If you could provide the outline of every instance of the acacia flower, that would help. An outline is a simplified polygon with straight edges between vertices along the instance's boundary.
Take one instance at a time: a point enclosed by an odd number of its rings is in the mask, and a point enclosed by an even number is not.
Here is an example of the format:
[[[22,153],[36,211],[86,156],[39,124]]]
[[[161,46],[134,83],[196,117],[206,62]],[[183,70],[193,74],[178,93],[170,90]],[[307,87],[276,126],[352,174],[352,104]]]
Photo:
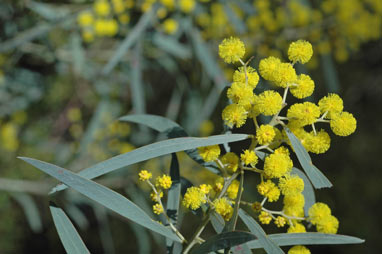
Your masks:
[[[301,40],[297,40],[299,41],[293,42],[291,43],[288,50],[288,54],[289,60],[290,60],[294,63],[296,62],[300,62],[303,64],[307,62],[312,58],[313,52],[312,45],[307,41]]]
[[[220,42],[219,49],[219,56],[227,63],[233,63],[237,62],[244,56],[245,52],[245,47],[243,42],[239,39],[234,37],[224,39],[221,44]]]

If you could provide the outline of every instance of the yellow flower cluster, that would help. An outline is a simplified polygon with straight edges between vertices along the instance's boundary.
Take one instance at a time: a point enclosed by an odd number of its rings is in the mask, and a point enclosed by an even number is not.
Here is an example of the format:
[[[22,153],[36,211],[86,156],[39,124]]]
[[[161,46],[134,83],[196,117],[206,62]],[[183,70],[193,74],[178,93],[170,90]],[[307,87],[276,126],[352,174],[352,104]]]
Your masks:
[[[202,191],[202,189],[197,187],[191,187],[189,188],[188,188],[183,198],[182,204],[187,208],[194,210],[198,209],[201,205],[206,203],[207,201],[207,199],[205,191]],[[206,189],[204,188],[203,188],[204,190]]]
[[[318,202],[313,205],[312,206],[309,210],[309,220],[312,224],[316,226],[318,232],[324,233],[333,234],[337,233],[339,222],[337,218],[332,215],[331,216],[331,211],[330,209],[326,204]]]
[[[204,161],[208,162],[216,160],[219,157],[220,153],[220,149],[219,145],[214,145],[212,146],[202,147],[198,148],[198,152],[200,156],[201,156]]]
[[[165,174],[156,178],[156,187],[160,187],[164,189],[169,189],[171,187],[172,183],[171,177]]]
[[[227,221],[232,217],[233,213],[233,209],[228,199],[224,197],[222,198],[216,199],[213,203],[215,210],[218,214],[219,214]]]

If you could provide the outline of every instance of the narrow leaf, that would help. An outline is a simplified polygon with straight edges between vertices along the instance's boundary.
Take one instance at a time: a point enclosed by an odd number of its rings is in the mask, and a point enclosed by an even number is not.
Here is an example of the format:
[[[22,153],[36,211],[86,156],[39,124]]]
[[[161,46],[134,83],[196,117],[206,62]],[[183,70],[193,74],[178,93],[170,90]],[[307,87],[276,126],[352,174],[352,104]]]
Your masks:
[[[88,179],[92,179],[99,176],[109,173],[113,171],[139,162],[172,153],[200,147],[224,143],[225,142],[233,142],[246,139],[249,136],[245,134],[232,134],[228,135],[217,135],[204,138],[185,137],[181,138],[177,138],[161,141],[141,147],[130,152],[118,155],[102,162],[96,164],[79,172],[78,175]],[[52,190],[51,194],[57,191],[67,188],[59,185]]]
[[[227,232],[212,236],[202,244],[191,251],[191,254],[197,253],[199,254],[203,253],[207,253],[219,250],[233,247],[247,242],[257,238],[252,234],[245,232],[234,231],[232,232]]]
[[[312,233],[284,233],[280,234],[272,234],[267,236],[280,246],[303,245],[313,245],[334,244],[359,244],[364,242],[364,240],[356,237],[343,235],[334,234]],[[248,243],[249,247],[253,249],[263,248],[262,244],[259,240],[255,240]]]
[[[293,166],[292,173],[292,174],[296,174],[301,178],[303,179],[304,183],[304,189],[302,193],[304,196],[305,200],[304,211],[306,216],[308,215],[308,211],[309,209],[316,201],[314,190],[314,189],[310,181],[306,175],[300,170],[294,167]]]
[[[120,118],[119,120],[123,121],[132,122],[145,125],[157,131],[166,133],[167,137],[171,138],[184,137],[188,136],[187,132],[179,125],[175,122],[167,118],[155,115],[145,114],[138,114],[136,115],[128,115]],[[215,162],[206,162],[202,159],[198,153],[197,149],[189,149],[185,150],[186,154],[192,159],[204,167],[208,169],[214,173],[218,174],[219,172],[218,168]]]
[[[83,242],[80,236],[71,222],[62,209],[51,205],[50,208],[54,223],[61,241],[65,249],[68,254],[83,254],[90,253],[89,251]]]
[[[211,212],[209,216],[210,216],[210,220],[212,225],[214,229],[218,234],[222,232],[225,226],[225,222],[223,218],[220,215],[213,211],[214,212]]]
[[[301,143],[299,139],[291,132],[289,128],[285,127],[285,131],[290,141],[299,161],[305,172],[313,184],[313,186],[317,189],[323,188],[332,187],[332,185],[330,181],[325,177],[321,171],[314,166],[310,157],[308,153]]]
[[[179,164],[176,153],[173,153],[170,168],[170,174],[172,182],[171,188],[169,189],[168,194],[166,211],[167,215],[170,219],[173,224],[176,225],[178,217],[178,213],[180,200],[180,196],[181,188],[180,179]],[[174,248],[175,246],[175,242],[170,239],[166,238],[166,244],[168,253],[173,253]]]
[[[153,231],[170,238],[176,241],[180,241],[178,237],[171,231],[169,229],[158,223],[153,221],[146,213],[132,202],[118,193],[112,190],[94,182],[55,165],[29,158],[23,157],[19,158],[23,160],[60,181],[84,195],[124,217]]]
[[[262,228],[251,216],[247,214],[244,210],[240,209],[239,211],[239,215],[242,220],[244,223],[253,234],[257,237],[260,244],[265,250],[268,254],[282,254],[284,253],[282,249],[281,248],[277,246],[277,244],[268,237],[265,232]]]
[[[41,232],[42,228],[42,223],[39,211],[36,204],[31,196],[25,193],[11,193],[11,196],[20,204],[23,209],[25,215],[29,225],[31,228],[33,232]]]

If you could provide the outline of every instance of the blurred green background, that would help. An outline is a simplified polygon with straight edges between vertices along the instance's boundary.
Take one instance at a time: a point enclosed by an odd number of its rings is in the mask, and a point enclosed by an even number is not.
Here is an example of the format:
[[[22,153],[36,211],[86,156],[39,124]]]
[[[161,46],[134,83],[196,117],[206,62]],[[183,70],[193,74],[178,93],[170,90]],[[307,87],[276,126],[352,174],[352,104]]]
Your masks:
[[[330,92],[338,93],[344,100],[345,110],[353,113],[358,123],[356,132],[347,138],[332,137],[332,146],[326,154],[312,157],[316,164],[334,184],[333,188],[316,191],[317,200],[327,203],[340,221],[339,233],[356,236],[366,240],[365,244],[344,246],[310,246],[312,253],[379,253],[382,246],[379,240],[382,226],[379,218],[382,189],[381,184],[380,159],[382,148],[382,106],[382,0],[318,1],[310,0],[237,1],[181,0],[154,1],[113,0],[109,1],[57,0],[53,1],[2,0],[0,6],[0,253],[64,253],[48,208],[50,188],[56,184],[54,180],[18,160],[17,156],[33,157],[76,171],[113,156],[153,142],[159,138],[157,133],[137,125],[117,122],[122,115],[148,113],[167,117],[179,123],[193,136],[203,136],[223,133],[223,126],[220,113],[224,104],[222,91],[231,81],[232,74],[236,67],[224,64],[217,56],[218,46],[222,39],[232,35],[240,37],[247,46],[246,58],[255,57],[251,64],[255,69],[261,58],[271,55],[286,59],[286,49],[291,41],[304,38],[313,44],[314,56],[309,64],[296,66],[299,73],[309,73],[316,84],[315,94],[308,100],[316,101]],[[142,228],[124,220],[70,190],[62,193],[55,199],[72,220],[92,253],[165,253],[162,240]],[[117,172],[99,181],[123,194],[145,209],[150,210],[147,193],[142,191],[136,180],[137,169],[144,167],[159,171],[168,171],[170,160],[167,156]],[[194,183],[211,177],[195,163],[180,154],[183,175]],[[186,236],[192,233],[193,225],[199,219],[191,214],[186,214],[187,224],[182,226]],[[245,126],[232,132],[245,132],[249,126]]]

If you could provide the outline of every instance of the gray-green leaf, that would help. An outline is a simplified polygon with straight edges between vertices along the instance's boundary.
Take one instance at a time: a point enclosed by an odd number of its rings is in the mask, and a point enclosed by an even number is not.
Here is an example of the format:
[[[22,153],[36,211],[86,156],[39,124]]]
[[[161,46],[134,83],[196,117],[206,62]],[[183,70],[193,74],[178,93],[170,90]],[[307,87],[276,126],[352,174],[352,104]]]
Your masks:
[[[164,226],[152,220],[144,211],[129,200],[118,193],[112,190],[94,182],[71,172],[63,168],[41,161],[24,157],[19,157],[21,159],[60,181],[84,195],[93,200],[113,211],[130,220],[164,236],[176,241],[180,241],[180,239],[170,230]]]
[[[313,186],[317,189],[321,188],[332,187],[331,183],[319,169],[313,165],[312,161],[308,153],[301,143],[299,139],[293,134],[289,128],[285,127],[284,128],[286,133],[289,139],[290,140],[298,159],[304,170],[307,175],[313,184]]]
[[[234,232],[227,232],[215,235],[211,237],[202,244],[191,251],[191,254],[196,254],[207,253],[219,250],[233,247],[247,242],[257,238],[253,234],[246,232],[232,231]]]
[[[273,241],[267,236],[265,232],[262,228],[252,217],[247,214],[244,210],[240,209],[239,211],[239,215],[242,220],[244,223],[248,228],[258,239],[257,241],[258,241],[268,254],[282,254],[284,253],[282,249]],[[250,244],[249,247],[251,247]]]
[[[50,208],[54,223],[56,227],[58,234],[65,249],[68,254],[83,254],[90,253],[73,225],[62,209],[51,205]]]
[[[312,233],[284,233],[280,234],[272,234],[267,236],[280,246],[303,245],[312,245],[333,244],[356,244],[363,243],[364,240],[356,237],[343,235],[334,234]],[[248,243],[248,246],[252,249],[264,248],[262,244],[259,240],[255,240]]]

